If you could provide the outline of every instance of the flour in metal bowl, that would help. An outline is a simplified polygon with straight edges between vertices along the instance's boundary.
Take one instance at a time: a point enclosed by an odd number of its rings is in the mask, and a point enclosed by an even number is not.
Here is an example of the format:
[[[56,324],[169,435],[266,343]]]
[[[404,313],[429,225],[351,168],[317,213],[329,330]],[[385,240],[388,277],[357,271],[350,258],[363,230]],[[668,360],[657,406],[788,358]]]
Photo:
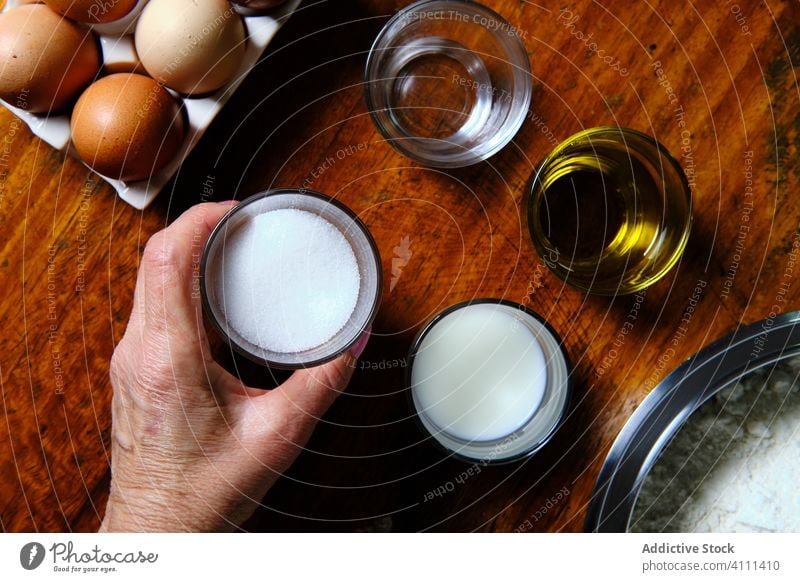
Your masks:
[[[797,493],[800,474],[800,358],[796,357],[749,374],[733,385],[724,389],[691,415],[656,461],[640,491],[629,527],[634,532],[800,532],[800,497]]]

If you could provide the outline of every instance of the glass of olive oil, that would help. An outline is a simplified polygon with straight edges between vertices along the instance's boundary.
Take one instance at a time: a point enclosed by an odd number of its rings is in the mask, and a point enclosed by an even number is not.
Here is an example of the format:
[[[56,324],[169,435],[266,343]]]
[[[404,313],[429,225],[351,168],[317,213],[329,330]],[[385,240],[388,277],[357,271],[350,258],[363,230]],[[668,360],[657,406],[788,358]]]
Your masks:
[[[662,145],[647,135],[631,129],[616,127],[598,127],[579,132],[563,142],[540,164],[530,183],[527,199],[528,227],[535,247],[541,258],[555,274],[568,283],[589,293],[604,295],[635,293],[659,280],[678,262],[687,242],[691,226],[691,190],[682,168]]]

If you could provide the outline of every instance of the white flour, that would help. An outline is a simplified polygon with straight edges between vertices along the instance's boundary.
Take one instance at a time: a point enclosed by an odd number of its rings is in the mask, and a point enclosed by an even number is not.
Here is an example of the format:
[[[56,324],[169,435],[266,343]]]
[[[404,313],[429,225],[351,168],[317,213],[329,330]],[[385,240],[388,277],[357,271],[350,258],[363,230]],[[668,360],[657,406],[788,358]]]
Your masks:
[[[794,358],[772,369],[770,365],[762,371],[750,374],[737,384],[720,392],[691,416],[661,455],[645,481],[636,504],[629,531],[638,532],[800,532],[800,385],[798,381],[800,358]]]

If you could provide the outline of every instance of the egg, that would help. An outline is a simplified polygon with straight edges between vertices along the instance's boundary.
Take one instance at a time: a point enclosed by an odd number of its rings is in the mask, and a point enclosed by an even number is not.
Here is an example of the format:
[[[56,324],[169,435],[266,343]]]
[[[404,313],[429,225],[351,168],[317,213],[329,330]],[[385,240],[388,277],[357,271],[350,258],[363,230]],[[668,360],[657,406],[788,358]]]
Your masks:
[[[136,5],[138,0],[43,0],[51,9],[72,19],[80,22],[92,24],[109,22],[120,19],[129,13]]]
[[[35,113],[62,110],[95,78],[100,66],[100,56],[96,41],[91,32],[80,28],[43,4],[30,4],[17,7],[0,14],[0,93],[0,98],[11,104]]]
[[[166,165],[177,153],[184,138],[185,122],[178,100],[160,84],[151,78],[140,74],[118,73],[102,78],[88,87],[76,103],[71,120],[73,145],[80,158],[98,173],[109,178],[132,181],[145,179]]]
[[[233,9],[227,0],[151,0],[140,15],[135,32],[136,50],[145,69],[152,77],[181,93],[192,95],[208,93],[217,90],[231,80],[241,66],[245,51],[245,28],[242,19]]]

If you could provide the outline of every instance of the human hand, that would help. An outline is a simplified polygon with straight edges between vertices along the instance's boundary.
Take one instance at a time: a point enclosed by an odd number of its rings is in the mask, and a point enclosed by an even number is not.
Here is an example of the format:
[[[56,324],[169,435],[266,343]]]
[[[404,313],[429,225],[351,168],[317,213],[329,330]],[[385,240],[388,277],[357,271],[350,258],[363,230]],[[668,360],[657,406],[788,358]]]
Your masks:
[[[139,270],[131,316],[125,333],[112,356],[110,374],[114,393],[112,404],[112,471],[111,490],[101,531],[218,531],[235,529],[250,516],[271,485],[287,469],[301,451],[316,424],[348,382],[368,337],[365,333],[350,353],[317,368],[298,370],[281,386],[269,392],[247,387],[212,359],[197,291],[196,268],[203,247],[214,226],[230,208],[231,203],[203,203],[189,209],[170,226],[154,235],[146,245]]]

